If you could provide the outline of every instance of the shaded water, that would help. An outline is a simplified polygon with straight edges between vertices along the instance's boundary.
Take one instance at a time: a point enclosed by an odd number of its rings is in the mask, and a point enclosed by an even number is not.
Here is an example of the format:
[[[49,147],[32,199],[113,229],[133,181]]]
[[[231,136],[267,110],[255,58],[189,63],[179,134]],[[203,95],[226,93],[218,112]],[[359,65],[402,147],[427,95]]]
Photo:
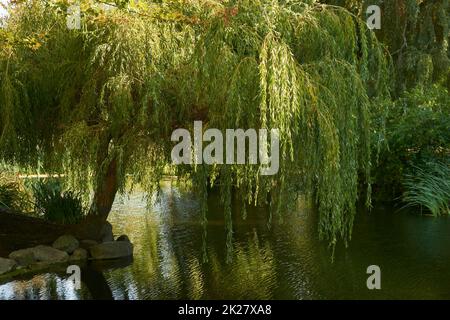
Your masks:
[[[218,196],[214,194],[209,201],[209,219],[207,247],[208,263],[202,264],[202,229],[200,225],[199,205],[194,196],[174,188],[163,188],[161,201],[147,211],[145,201],[136,193],[129,198],[117,200],[109,220],[113,225],[115,235],[127,234],[135,246],[134,260],[109,262],[102,265],[90,265],[82,269],[82,290],[74,290],[73,285],[62,270],[32,276],[0,285],[0,299],[224,299],[450,299],[450,220],[396,212],[392,209],[380,207],[370,213],[359,212],[354,228],[353,238],[348,249],[337,247],[335,261],[331,263],[329,251],[326,244],[318,241],[315,221],[308,210],[299,208],[298,212],[285,215],[282,223],[275,217],[270,229],[267,224],[268,216],[264,209],[250,209],[246,221],[239,217],[234,219],[233,258],[231,263],[226,262],[226,238],[223,215]],[[366,270],[369,265],[380,265],[382,289],[373,291],[367,289],[366,284],[367,277]]]

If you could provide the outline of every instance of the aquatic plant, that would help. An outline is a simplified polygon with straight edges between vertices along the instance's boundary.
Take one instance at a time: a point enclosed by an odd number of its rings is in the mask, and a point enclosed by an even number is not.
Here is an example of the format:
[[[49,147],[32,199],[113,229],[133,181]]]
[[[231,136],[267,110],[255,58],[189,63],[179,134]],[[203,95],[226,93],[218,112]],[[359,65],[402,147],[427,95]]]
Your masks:
[[[434,162],[428,162],[421,166],[414,168],[414,172],[406,175],[403,183],[406,191],[404,192],[402,200],[407,203],[406,207],[417,206],[426,208],[435,216],[450,214],[450,160],[445,163],[432,161]]]
[[[35,213],[49,221],[65,224],[74,224],[81,221],[85,214],[85,209],[84,209],[81,195],[71,191],[63,191],[60,182],[53,180],[49,180],[45,181],[38,181],[33,183],[32,187],[34,198]]]

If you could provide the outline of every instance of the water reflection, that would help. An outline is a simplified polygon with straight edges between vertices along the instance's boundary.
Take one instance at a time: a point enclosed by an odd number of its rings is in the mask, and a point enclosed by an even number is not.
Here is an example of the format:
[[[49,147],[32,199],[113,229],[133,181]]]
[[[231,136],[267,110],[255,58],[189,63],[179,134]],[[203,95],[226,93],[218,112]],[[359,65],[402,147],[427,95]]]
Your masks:
[[[116,235],[127,234],[135,246],[134,260],[123,260],[82,265],[82,290],[75,290],[65,274],[65,270],[58,270],[13,281],[0,286],[0,299],[284,299],[332,299],[425,298],[450,299],[450,250],[447,250],[450,237],[450,220],[429,218],[415,215],[394,212],[390,209],[380,208],[370,214],[360,212],[355,225],[353,239],[349,248],[337,247],[335,262],[331,264],[330,253],[325,244],[318,241],[314,217],[308,210],[301,208],[285,217],[283,224],[274,222],[270,230],[267,225],[267,211],[260,208],[250,209],[246,220],[240,218],[239,207],[235,208],[233,259],[231,263],[226,263],[226,236],[222,209],[219,204],[219,196],[213,194],[209,200],[209,218],[207,247],[208,263],[203,264],[202,247],[202,234],[199,205],[194,195],[168,186],[162,190],[161,200],[146,211],[146,201],[139,193],[117,200],[110,218]],[[380,265],[382,272],[382,291],[369,291],[366,287],[366,267],[372,264]]]
[[[73,282],[67,281],[65,276],[62,276],[55,273],[43,274],[34,276],[30,279],[21,280],[17,280],[0,286],[0,299],[5,300],[43,300],[60,299],[67,300],[90,299],[91,297],[88,291],[84,290],[80,291],[75,290]]]

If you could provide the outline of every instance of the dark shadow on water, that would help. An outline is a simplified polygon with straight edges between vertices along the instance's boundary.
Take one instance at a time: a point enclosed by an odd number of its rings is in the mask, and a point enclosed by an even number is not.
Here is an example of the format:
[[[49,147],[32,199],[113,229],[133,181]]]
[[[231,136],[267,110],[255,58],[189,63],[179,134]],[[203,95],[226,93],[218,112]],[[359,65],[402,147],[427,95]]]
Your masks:
[[[128,257],[126,258],[110,260],[102,260],[90,261],[85,267],[81,268],[81,280],[85,285],[89,291],[91,295],[94,300],[114,300],[113,294],[111,289],[104,275],[104,272],[108,271],[127,267],[133,263],[133,257]]]
[[[123,268],[130,266],[133,262],[133,258],[131,255],[130,257],[120,258],[122,259],[104,260],[93,260],[88,263],[88,268],[97,271],[102,272],[116,269]]]

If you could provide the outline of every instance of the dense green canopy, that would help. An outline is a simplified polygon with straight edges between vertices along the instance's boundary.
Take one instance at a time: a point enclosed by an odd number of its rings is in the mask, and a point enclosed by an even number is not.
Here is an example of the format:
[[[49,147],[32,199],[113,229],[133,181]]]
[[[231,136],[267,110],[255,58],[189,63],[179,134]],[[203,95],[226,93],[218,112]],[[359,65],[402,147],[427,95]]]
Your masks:
[[[156,187],[163,173],[171,170],[180,177],[190,178],[199,192],[206,198],[207,182],[219,181],[228,224],[228,237],[231,241],[231,200],[233,188],[241,190],[237,195],[247,204],[270,204],[274,214],[282,215],[300,194],[309,197],[317,206],[320,236],[334,245],[339,238],[350,239],[356,204],[363,183],[370,188],[371,150],[371,111],[380,112],[379,100],[388,95],[388,64],[384,49],[363,21],[343,8],[321,4],[314,0],[164,1],[138,1],[137,5],[125,5],[107,9],[90,0],[81,1],[82,25],[81,30],[69,30],[66,25],[66,11],[70,1],[46,0],[17,1],[4,29],[0,29],[0,159],[15,164],[68,174],[72,186],[85,191],[92,185],[97,194],[105,191],[104,181],[112,178],[112,192],[123,190],[127,176],[150,192]],[[202,120],[209,128],[278,128],[280,132],[280,173],[275,176],[259,176],[260,165],[171,166],[170,153],[172,146],[170,136],[174,128],[191,128],[194,120]]]
[[[327,0],[322,2],[345,7],[359,15],[363,15],[369,5],[379,5],[382,11],[381,24],[381,29],[376,31],[377,37],[387,46],[395,64],[395,90],[397,94],[417,86],[425,86],[431,83],[439,83],[450,89],[450,53],[449,49],[450,39],[450,0],[436,0],[430,1],[416,0]]]

